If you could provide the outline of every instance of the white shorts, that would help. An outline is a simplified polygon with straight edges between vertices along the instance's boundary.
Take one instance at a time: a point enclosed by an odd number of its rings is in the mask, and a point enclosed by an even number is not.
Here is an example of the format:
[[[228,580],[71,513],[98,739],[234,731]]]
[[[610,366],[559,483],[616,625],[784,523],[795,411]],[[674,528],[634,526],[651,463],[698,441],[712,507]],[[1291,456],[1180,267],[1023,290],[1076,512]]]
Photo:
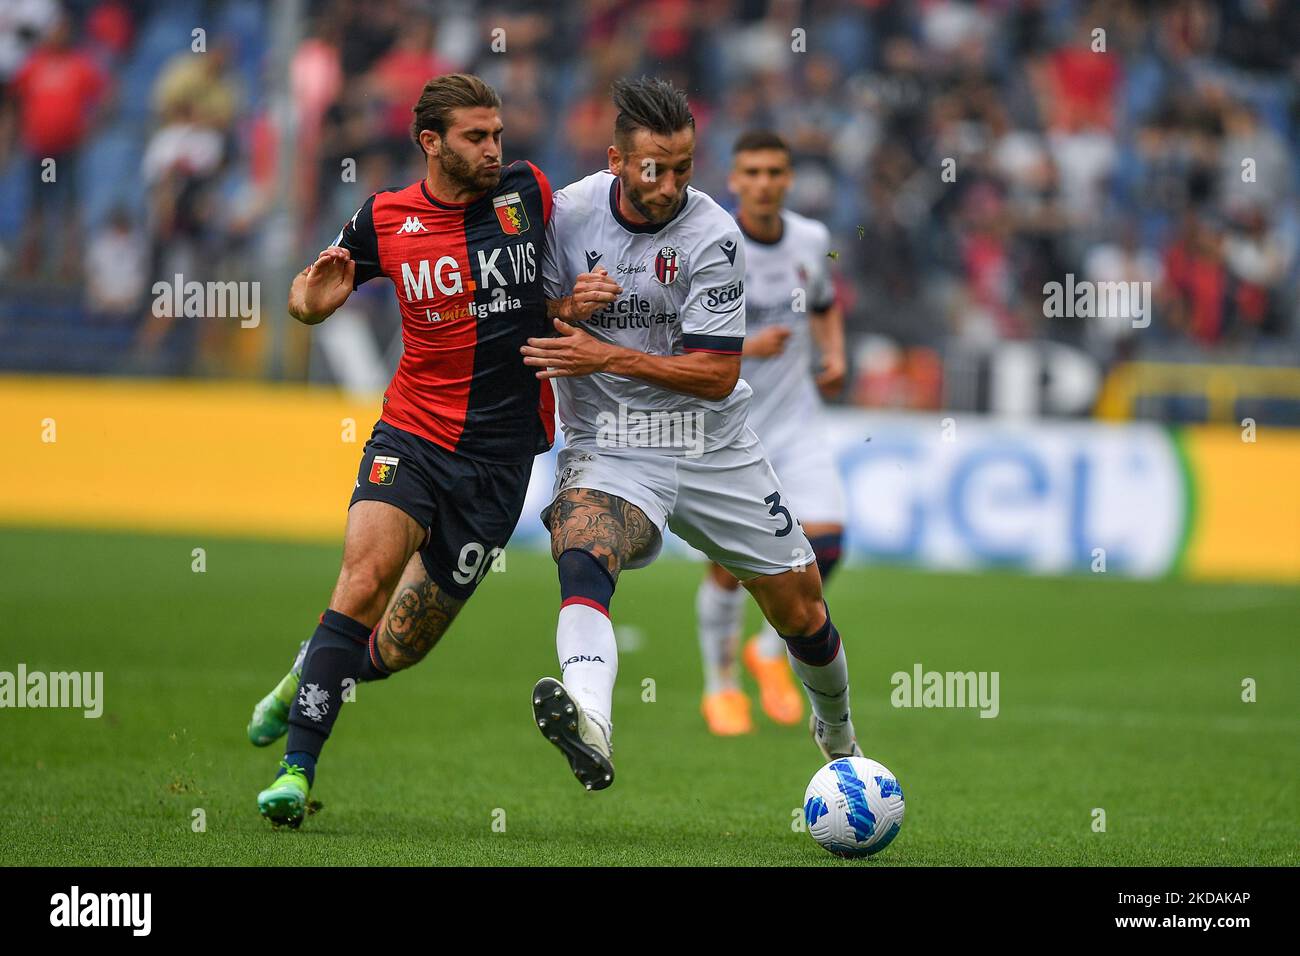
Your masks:
[[[816,561],[812,549],[756,436],[747,426],[731,445],[693,458],[634,449],[603,448],[594,443],[576,442],[559,451],[552,503],[562,490],[582,487],[618,496],[641,509],[660,533],[650,551],[625,565],[630,569],[647,566],[658,555],[665,526],[741,580],[803,568]],[[550,514],[550,504],[541,514],[544,524]]]
[[[818,524],[845,525],[845,504],[840,476],[820,421],[786,421],[759,423],[759,427],[754,429],[760,440],[768,461],[780,479],[788,497],[790,507],[805,525]]]

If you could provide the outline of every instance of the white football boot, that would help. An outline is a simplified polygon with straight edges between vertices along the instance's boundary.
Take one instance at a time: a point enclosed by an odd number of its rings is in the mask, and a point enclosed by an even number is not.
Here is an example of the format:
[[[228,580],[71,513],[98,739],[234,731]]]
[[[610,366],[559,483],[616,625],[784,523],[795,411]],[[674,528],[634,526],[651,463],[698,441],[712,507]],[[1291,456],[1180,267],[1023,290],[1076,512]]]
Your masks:
[[[861,757],[865,756],[858,744],[851,720],[847,720],[841,724],[830,724],[819,719],[814,713],[810,718],[810,730],[814,740],[827,762],[849,756]]]
[[[532,703],[535,720],[541,733],[565,755],[576,778],[589,790],[600,790],[611,786],[614,776],[614,768],[610,758],[612,750],[609,731],[601,722],[586,715],[579,704],[568,692],[560,681],[547,677],[538,681],[533,690]]]

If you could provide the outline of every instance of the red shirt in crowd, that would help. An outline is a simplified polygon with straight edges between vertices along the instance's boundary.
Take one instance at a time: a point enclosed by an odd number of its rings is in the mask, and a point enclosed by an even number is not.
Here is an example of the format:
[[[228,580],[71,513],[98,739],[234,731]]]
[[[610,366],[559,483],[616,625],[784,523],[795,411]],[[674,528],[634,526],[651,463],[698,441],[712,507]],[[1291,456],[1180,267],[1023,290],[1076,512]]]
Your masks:
[[[1223,328],[1227,275],[1222,263],[1214,258],[1197,252],[1180,242],[1170,247],[1165,256],[1166,281],[1172,290],[1183,302],[1187,310],[1188,332],[1195,340],[1204,344],[1212,344],[1220,338]]]
[[[453,71],[453,67],[430,52],[408,49],[399,46],[386,54],[376,63],[372,75],[390,102],[385,120],[387,133],[403,139],[408,136],[412,117],[410,105],[419,99],[424,86],[429,79]]]
[[[1064,48],[1055,52],[1049,62],[1050,75],[1054,85],[1055,127],[1073,131],[1091,128],[1112,129],[1114,125],[1114,102],[1122,78],[1120,69],[1114,56],[1093,52],[1089,49]]]
[[[75,49],[43,47],[35,50],[14,77],[13,89],[20,105],[20,130],[23,143],[29,152],[43,157],[61,154],[78,147],[86,136],[93,113],[108,84],[106,77],[91,57]]]

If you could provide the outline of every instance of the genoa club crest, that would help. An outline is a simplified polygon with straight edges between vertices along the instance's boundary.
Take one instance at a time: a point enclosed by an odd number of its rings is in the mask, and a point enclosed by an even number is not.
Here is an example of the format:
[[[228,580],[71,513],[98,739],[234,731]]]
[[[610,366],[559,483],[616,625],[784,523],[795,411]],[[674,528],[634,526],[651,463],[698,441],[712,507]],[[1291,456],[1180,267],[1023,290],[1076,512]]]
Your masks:
[[[493,203],[498,221],[504,233],[511,235],[518,235],[529,230],[529,222],[524,205],[518,192],[512,192],[494,198]]]
[[[673,283],[677,277],[679,271],[678,254],[676,250],[671,247],[665,246],[658,253],[655,259],[655,274],[658,281],[663,284],[668,285]]]
[[[400,459],[396,457],[377,456],[373,459],[369,477],[370,483],[378,485],[393,485],[395,475]]]

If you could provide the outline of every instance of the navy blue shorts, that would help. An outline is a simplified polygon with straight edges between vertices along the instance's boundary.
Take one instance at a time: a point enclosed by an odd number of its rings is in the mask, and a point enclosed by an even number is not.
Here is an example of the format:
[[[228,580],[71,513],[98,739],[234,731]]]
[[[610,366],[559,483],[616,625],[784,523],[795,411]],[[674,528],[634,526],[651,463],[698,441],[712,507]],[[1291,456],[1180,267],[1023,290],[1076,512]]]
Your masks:
[[[429,577],[448,595],[466,600],[489,571],[497,555],[503,551],[520,517],[532,470],[532,455],[514,464],[494,464],[468,458],[380,420],[366,444],[350,506],[361,500],[383,501],[405,511],[427,532],[419,552]]]

